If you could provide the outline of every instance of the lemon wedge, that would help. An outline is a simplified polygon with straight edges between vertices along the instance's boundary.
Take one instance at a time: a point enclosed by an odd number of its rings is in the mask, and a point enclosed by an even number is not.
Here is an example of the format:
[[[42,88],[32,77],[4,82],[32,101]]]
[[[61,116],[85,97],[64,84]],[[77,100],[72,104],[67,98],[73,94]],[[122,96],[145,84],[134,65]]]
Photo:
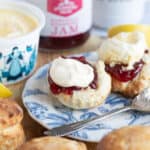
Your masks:
[[[11,96],[12,96],[12,92],[2,84],[0,82],[0,98],[7,98]]]
[[[150,47],[150,26],[148,25],[133,24],[126,24],[128,25],[123,25],[115,26],[111,27],[108,31],[108,37],[112,37],[117,34],[121,32],[130,32],[139,31],[144,33],[148,46]]]

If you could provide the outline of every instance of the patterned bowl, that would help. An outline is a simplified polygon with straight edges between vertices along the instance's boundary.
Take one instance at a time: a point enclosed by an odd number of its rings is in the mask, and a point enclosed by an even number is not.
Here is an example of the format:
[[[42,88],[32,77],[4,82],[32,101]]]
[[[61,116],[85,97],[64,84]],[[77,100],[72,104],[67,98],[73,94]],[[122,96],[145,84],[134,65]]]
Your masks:
[[[0,9],[12,9],[24,12],[25,13],[32,16],[38,21],[38,25],[33,31],[26,34],[22,36],[14,38],[0,38],[0,81],[4,84],[10,84],[15,83],[22,80],[28,76],[33,70],[35,67],[37,57],[40,33],[45,24],[45,17],[42,11],[38,8],[32,5],[25,2],[23,2],[8,0],[2,1],[4,0],[0,0]]]

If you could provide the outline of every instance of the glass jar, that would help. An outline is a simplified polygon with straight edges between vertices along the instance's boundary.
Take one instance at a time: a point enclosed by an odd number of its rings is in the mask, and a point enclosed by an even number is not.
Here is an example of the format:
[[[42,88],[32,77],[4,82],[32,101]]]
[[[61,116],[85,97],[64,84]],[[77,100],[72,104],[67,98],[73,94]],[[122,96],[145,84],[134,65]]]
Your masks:
[[[40,46],[43,48],[50,49],[48,48],[57,49],[62,49],[71,48],[82,44],[88,39],[90,30],[92,25],[92,0],[27,0],[32,3],[35,4],[44,10],[46,17],[46,25],[44,29],[41,34],[40,42]]]

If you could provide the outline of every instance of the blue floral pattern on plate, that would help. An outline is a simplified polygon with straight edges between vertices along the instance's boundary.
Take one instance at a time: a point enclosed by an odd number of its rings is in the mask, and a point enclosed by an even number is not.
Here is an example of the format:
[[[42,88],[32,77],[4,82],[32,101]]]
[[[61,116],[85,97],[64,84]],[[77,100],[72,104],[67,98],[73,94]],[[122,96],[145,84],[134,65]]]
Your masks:
[[[43,126],[49,129],[81,120],[82,120],[94,117],[98,115],[101,115],[117,108],[119,108],[130,104],[130,100],[120,95],[114,93],[110,94],[108,98],[106,99],[105,104],[93,109],[75,110],[68,108],[61,104],[55,99],[50,95],[48,86],[47,81],[47,74],[49,66],[49,64],[46,64],[41,68],[28,80],[24,89],[22,97],[23,97],[23,102],[31,117]],[[126,112],[99,123],[93,125],[74,133],[68,136],[81,140],[93,142],[97,142],[106,134],[113,130],[124,126],[131,125],[141,124],[144,125],[150,125],[150,115],[148,114],[144,114],[137,112],[129,111],[131,112]],[[96,61],[98,57],[96,52],[90,52],[88,53],[81,54],[91,61]]]

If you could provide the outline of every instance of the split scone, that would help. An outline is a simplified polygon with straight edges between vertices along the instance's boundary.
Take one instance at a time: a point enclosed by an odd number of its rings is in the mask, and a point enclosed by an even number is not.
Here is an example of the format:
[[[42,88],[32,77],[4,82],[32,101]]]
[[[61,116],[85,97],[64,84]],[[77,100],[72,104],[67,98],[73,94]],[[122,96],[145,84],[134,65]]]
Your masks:
[[[140,93],[145,88],[146,88],[150,87],[150,52],[148,49],[145,38],[143,33],[139,32],[133,32],[129,33],[120,33],[112,38],[110,38],[103,42],[100,48],[99,49],[99,53],[100,59],[104,61],[106,66],[105,69],[111,76],[112,78],[112,91],[117,92],[119,92],[127,96],[133,97]]]
[[[44,138],[39,138],[33,139],[30,141],[22,145],[19,149],[20,150],[87,150],[87,149],[84,143],[79,142],[72,140],[67,139],[59,137],[42,137]]]
[[[23,112],[20,106],[12,100],[6,99],[0,99],[0,150],[15,150],[22,145],[25,139],[25,137],[23,129],[21,123],[23,116]]]
[[[102,139],[98,145],[97,150],[150,150],[150,127],[142,126],[134,126],[130,127],[125,127],[112,132],[107,135]]]
[[[111,79],[109,75],[105,72],[105,67],[103,62],[101,61],[97,62],[96,64],[92,64],[87,61],[84,57],[70,57],[72,58],[59,57],[53,61],[48,74],[48,79],[50,90],[53,96],[57,98],[61,103],[69,107],[76,109],[80,109],[91,108],[99,105],[104,102],[104,101],[109,94],[111,90]]]

